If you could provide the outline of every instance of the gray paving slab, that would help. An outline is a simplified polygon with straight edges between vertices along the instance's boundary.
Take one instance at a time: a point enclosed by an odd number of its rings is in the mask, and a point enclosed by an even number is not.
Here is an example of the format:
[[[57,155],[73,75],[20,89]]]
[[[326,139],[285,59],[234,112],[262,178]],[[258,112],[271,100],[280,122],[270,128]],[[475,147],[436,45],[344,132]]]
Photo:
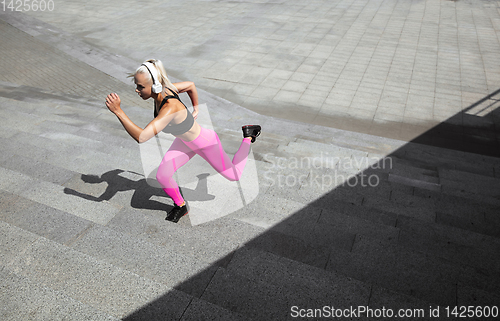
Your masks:
[[[356,231],[348,229],[344,229],[340,226],[336,226],[333,224],[324,224],[324,222],[318,220],[319,216],[319,210],[309,209],[296,212],[295,217],[284,221],[269,230],[275,231],[301,240],[307,247],[323,249],[324,248],[334,248],[350,250],[355,239]]]
[[[36,37],[41,34],[35,31],[35,38],[18,29],[13,27],[2,20],[1,23],[3,39],[12,43],[6,46],[7,41],[1,42],[5,44],[1,49],[6,58],[2,60],[2,69],[9,72],[4,73],[1,80],[34,87],[75,95],[81,95],[84,91],[86,96],[101,99],[114,90],[121,82],[108,75],[100,73],[97,69],[88,67],[84,62],[44,42]],[[28,74],[25,69],[16,70],[12,68],[16,59],[22,59],[40,67]],[[119,93],[123,100],[133,104],[143,104],[139,97],[132,92]],[[39,28],[20,17],[21,21],[13,22],[23,29],[29,26],[35,30]],[[8,20],[14,17],[15,13],[2,11],[2,17]],[[48,55],[39,55],[37,51],[29,50],[34,47],[40,48]],[[51,75],[51,82],[46,81],[47,75]],[[50,36],[58,36],[49,31]]]
[[[459,267],[444,260],[440,260],[432,257],[428,257],[419,253],[408,252],[401,252],[396,262],[398,286],[406,292],[406,294],[413,295],[419,299],[426,300],[442,305],[452,305],[456,303],[457,281],[460,271]],[[435,286],[440,289],[439,294],[434,290]]]
[[[232,312],[217,305],[195,298],[191,303],[187,309],[182,316],[181,321],[187,321],[191,320],[193,321],[202,319],[207,320],[220,321],[249,321],[250,319],[240,314]]]
[[[306,204],[291,200],[292,199],[284,199],[275,196],[271,197],[261,196],[258,200],[251,203],[243,209],[234,214],[230,217],[265,228],[271,227],[274,225],[289,218],[291,213],[294,213],[306,207]],[[315,213],[319,213],[320,209],[316,209]],[[315,219],[311,217],[311,220],[315,221]],[[313,215],[312,216],[316,217],[319,215]],[[314,212],[313,208],[310,212]]]
[[[372,286],[372,295],[370,299],[369,307],[376,309],[391,309],[396,312],[400,309],[404,309],[409,314],[408,318],[415,318],[419,315],[422,317],[430,315],[429,308],[431,307],[436,308],[436,305],[432,305],[424,300],[419,300],[414,297],[400,293],[376,286]]]
[[[392,245],[388,242],[375,240],[365,237],[358,237],[351,252],[332,252],[327,270],[335,271],[342,274],[346,273],[358,279],[373,282],[386,288],[436,304],[452,304],[456,299],[456,283],[458,279],[460,270],[454,265],[449,264],[445,260],[440,261],[432,257],[428,257],[421,253],[400,248],[391,250]],[[439,286],[442,291],[438,295],[431,289],[434,285]],[[425,278],[432,281],[428,283],[424,282]],[[446,272],[446,278],[442,277]]]
[[[390,173],[388,176],[388,181],[404,185],[415,187],[432,191],[441,191],[442,185],[438,183],[433,182],[429,182],[425,180],[416,179],[407,177],[408,176],[402,176],[395,174]],[[437,180],[437,177],[434,177],[434,180]]]
[[[61,292],[83,303],[107,312],[116,317],[121,317],[131,312],[159,296],[169,289],[168,287],[140,277],[130,272],[124,271],[105,263],[91,258],[61,245],[57,245],[53,242],[39,238],[36,242],[32,243],[30,247],[7,266],[8,271],[14,271],[18,275],[29,278],[35,282]],[[190,299],[186,295],[179,292],[177,307],[179,309],[182,305],[187,306]],[[172,305],[171,311],[179,317],[181,312]],[[54,260],[59,263],[53,265]]]
[[[263,319],[270,318],[274,320],[285,320],[289,318],[289,310],[294,303],[306,305],[307,299],[294,292],[287,291],[278,286],[255,281],[232,273],[223,269],[219,269],[211,283],[203,295],[202,299],[238,313],[248,316],[253,319]],[[235,288],[232,284],[237,279],[239,287]]]
[[[414,187],[403,184],[396,183],[390,180],[388,174],[383,173],[379,173],[378,170],[367,170],[364,175],[368,177],[373,176],[369,181],[372,182],[372,185],[365,183],[365,186],[357,185],[355,189],[357,193],[364,196],[364,198],[379,198],[387,200],[390,200],[393,192],[398,192],[404,194],[410,195],[414,195]],[[376,176],[378,180],[374,178]]]
[[[405,246],[431,255],[440,257],[457,263],[476,267],[489,266],[489,269],[498,270],[498,262],[494,259],[488,259],[491,255],[490,251],[494,252],[498,245],[498,241],[493,237],[482,234],[466,232],[466,230],[452,226],[440,225],[433,225],[423,222],[416,222],[410,218],[403,218],[398,221],[398,226],[401,230],[399,242]],[[488,247],[483,246],[484,242],[489,243]]]
[[[18,112],[1,109],[0,114],[3,119],[8,119],[8,123],[4,126],[8,129],[17,130],[29,131],[31,130],[43,121],[43,120],[36,116]]]
[[[332,231],[339,230],[357,235],[364,235],[373,238],[381,238],[385,240],[393,240],[397,242],[399,235],[399,229],[389,225],[383,224],[377,224],[372,220],[363,219],[355,216],[338,213],[334,208],[330,210],[323,210],[318,221],[319,224],[324,224],[331,227]]]
[[[0,224],[2,231],[1,238],[2,236],[2,244],[6,245],[2,247],[0,254],[2,258],[3,265],[8,264],[16,259],[18,255],[26,251],[39,237],[34,234],[28,233],[24,233],[20,228],[14,227],[2,221]]]
[[[435,206],[426,202],[422,201],[417,203],[403,204],[398,203],[388,200],[373,198],[368,198],[363,200],[363,206],[370,208],[374,208],[380,210],[394,213],[419,219],[424,221],[431,222],[435,222],[436,218],[436,213]]]
[[[286,211],[286,206],[283,206],[283,203],[288,203],[288,200],[283,199],[281,205],[277,204],[272,204],[276,206],[269,206],[266,200],[260,200],[252,202],[249,206],[230,214],[229,217],[236,220],[262,228],[270,228],[286,220],[291,217],[290,212]],[[319,209],[315,212],[319,213]]]
[[[482,174],[488,176],[493,176],[494,167],[490,162],[481,160],[481,157],[475,156],[475,161],[469,160],[462,162],[457,161],[464,158],[467,159],[467,154],[446,155],[450,152],[446,150],[439,154],[431,149],[423,146],[416,149],[410,148],[405,155],[399,156],[405,159],[412,159],[416,161],[419,161],[433,165],[439,168],[439,170],[444,169],[449,169],[460,170],[471,173]]]
[[[472,209],[472,210],[467,216],[462,213],[458,214],[452,214],[444,212],[437,212],[436,218],[436,222],[440,224],[461,228],[462,229],[493,236],[498,236],[498,230],[497,228],[498,224],[498,220],[496,215],[488,215],[476,209]]]
[[[1,219],[4,222],[62,244],[69,243],[78,237],[90,227],[92,223],[78,217],[45,205],[26,199],[19,197],[15,198],[12,193],[1,192],[3,199]]]
[[[492,302],[488,304],[496,304],[500,298],[496,295],[489,292],[479,290],[471,287],[464,286],[458,288],[457,297],[457,303],[461,305],[462,304],[473,304],[478,301],[485,302]]]
[[[288,235],[280,232],[268,231],[257,238],[253,239],[247,243],[249,246],[297,261],[309,265],[320,268],[325,268],[328,261],[329,254],[329,250],[327,246],[323,246],[311,245],[299,238]]]
[[[278,172],[274,176],[272,171],[269,171],[265,165],[263,170],[259,171],[259,180],[263,184],[260,186],[262,195],[265,195],[272,198],[275,197],[282,199],[289,200],[303,204],[306,204],[310,201],[303,196],[300,191],[301,187],[297,182],[299,181],[298,177],[303,177],[304,172],[287,172],[287,175]],[[289,184],[286,183],[287,177],[289,175],[294,178],[289,178]]]
[[[473,174],[461,171],[442,169],[439,173],[440,180],[442,180],[444,184],[451,184],[451,180],[455,184],[453,185],[458,187],[464,184],[468,184],[467,188],[478,194],[493,196],[499,194],[499,180],[495,178],[489,177],[482,175]]]
[[[56,184],[63,184],[76,174],[75,173],[61,168],[56,167],[39,160],[16,155],[12,155],[9,159],[5,161],[0,163],[3,168],[17,171],[33,178],[49,182]]]
[[[32,179],[25,175],[17,172],[8,170],[0,167],[1,178],[0,183],[0,189],[3,191],[17,194],[23,191],[27,188],[32,185]]]
[[[323,210],[325,216],[330,215],[330,212],[333,211],[342,215],[350,216],[364,220],[372,221],[377,224],[381,224],[391,226],[396,226],[397,218],[397,214],[386,211],[380,210],[373,208],[369,208],[360,206],[346,201],[338,200],[334,203],[331,202],[332,206]]]
[[[299,196],[308,201],[318,200],[317,207],[327,207],[329,202],[334,202],[338,200],[348,201],[357,204],[361,204],[363,200],[362,195],[356,192],[360,185],[369,186],[368,179],[370,178],[362,172],[357,174],[353,168],[353,164],[349,159],[344,163],[347,168],[333,169],[309,169],[307,178],[298,180],[302,176],[297,177],[297,182],[300,182]],[[288,179],[286,175],[283,180],[286,187]],[[328,193],[329,197],[322,197],[318,198],[318,196],[324,196]],[[371,180],[375,181],[378,179],[374,177]]]
[[[11,144],[17,144],[20,149],[24,149],[23,154],[29,154],[32,149],[40,149],[50,151],[45,162],[67,170],[83,173],[102,173],[119,168],[129,168],[136,171],[140,171],[142,166],[137,167],[137,155],[133,155],[129,149],[108,147],[104,143],[85,138],[80,136],[62,133],[45,133],[40,135],[36,135],[23,132],[15,136]],[[118,151],[124,158],[117,158],[107,152],[106,149]]]
[[[396,203],[410,207],[415,205],[424,208],[436,209],[436,202],[434,199],[430,198],[421,197],[410,194],[405,191],[400,191],[395,189],[391,191],[390,200]]]
[[[64,187],[60,185],[32,178],[18,172],[0,168],[2,175],[2,179],[0,188],[8,192],[15,193],[23,197],[39,203],[44,204],[86,219],[93,221],[99,224],[105,224],[120,210],[110,204],[102,203],[92,203],[86,202],[80,198],[64,193]]]
[[[95,226],[85,231],[87,232],[70,245],[73,249],[114,265],[128,271],[157,282],[166,285],[171,288],[178,286],[183,280],[188,279],[198,274],[202,274],[206,276],[205,278],[198,277],[199,283],[192,289],[196,292],[189,294],[200,297],[215,272],[216,268],[210,267],[211,261],[205,261],[199,257],[194,257],[187,255],[183,255],[174,248],[169,248],[155,245],[149,242],[132,238],[128,235],[119,233],[111,229],[99,226]]]
[[[340,307],[366,305],[369,298],[370,286],[346,277],[320,269],[301,264],[295,261],[284,258],[268,253],[249,248],[242,248],[236,252],[227,268],[228,271],[232,271],[253,280],[283,287],[285,291],[291,291],[300,293],[309,298],[315,298],[311,301],[321,306],[321,302]]]
[[[3,320],[39,320],[58,319],[62,320],[67,319],[69,315],[72,319],[85,320],[119,320],[119,319],[75,300],[67,296],[60,292],[52,290],[48,287],[41,287],[36,282],[32,282],[29,278],[21,277],[13,273],[8,271],[2,267],[0,270],[1,278],[1,294],[2,310],[1,315]]]
[[[443,193],[449,195],[467,199],[471,200],[471,202],[481,202],[487,205],[492,206],[499,206],[500,202],[497,197],[488,195],[483,195],[477,192],[477,186],[476,189],[468,190],[464,189],[464,185],[456,184],[460,186],[451,186],[451,184],[443,185]]]
[[[166,217],[164,210],[158,214],[127,209],[121,211],[106,225],[114,230],[131,235],[150,242],[154,244],[166,247],[173,251],[179,250],[186,255],[196,257],[203,261],[217,262],[243,244],[262,232],[263,228],[241,222],[236,220],[226,219],[223,221],[215,221],[206,223],[200,228],[192,227],[188,224],[183,225],[179,224],[169,224],[163,219]]]

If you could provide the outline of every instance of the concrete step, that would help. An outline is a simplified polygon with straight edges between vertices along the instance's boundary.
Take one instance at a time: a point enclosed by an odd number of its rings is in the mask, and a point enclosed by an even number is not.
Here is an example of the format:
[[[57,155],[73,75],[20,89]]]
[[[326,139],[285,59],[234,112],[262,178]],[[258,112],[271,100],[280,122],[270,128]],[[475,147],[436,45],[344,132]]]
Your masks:
[[[255,281],[230,272],[224,269],[219,269],[202,297],[202,299],[218,306],[239,314],[244,315],[253,320],[285,320],[289,318],[289,310],[294,302],[301,302],[299,293],[285,292],[280,286],[276,286]],[[238,284],[237,288],[233,284]]]
[[[137,150],[112,145],[102,142],[76,135],[60,132],[48,132],[38,135],[20,131],[7,138],[2,138],[2,143],[1,148],[7,152],[28,158],[33,158],[35,161],[42,160],[38,157],[43,156],[43,161],[51,165],[63,168],[72,171],[82,173],[97,173],[119,168],[127,168],[136,171],[142,171],[142,165],[136,161],[140,158]]]
[[[254,225],[269,229],[271,231],[286,234],[292,237],[299,235],[301,240],[311,247],[319,246],[323,247],[325,243],[334,248],[350,249],[356,235],[371,236],[377,238],[397,240],[399,230],[394,228],[395,220],[387,221],[381,220],[382,212],[377,219],[374,214],[367,213],[374,210],[358,206],[339,200],[325,208],[300,203],[295,201],[274,196],[264,196],[242,209],[234,213],[229,217]],[[321,243],[317,241],[321,238]]]
[[[500,220],[498,214],[499,205],[488,202],[484,202],[484,197],[479,200],[469,199],[462,196],[443,194],[436,202],[436,222],[440,224],[451,226],[490,236],[500,237]]]
[[[481,174],[471,173],[462,170],[446,169],[439,169],[439,178],[444,189],[450,188],[464,190],[474,194],[484,195],[488,197],[495,198],[500,201],[500,178],[490,177]]]
[[[166,247],[170,250],[177,250],[184,255],[192,256],[204,262],[217,262],[223,259],[233,251],[246,242],[247,242],[264,231],[262,228],[225,217],[223,220],[217,220],[206,223],[199,227],[191,227],[188,220],[181,220],[177,224],[165,222],[165,216],[164,212],[158,214],[153,211],[140,211],[133,209],[127,209],[122,211],[112,220],[106,226],[123,234],[149,242],[158,246]],[[206,241],[211,239],[211,243]]]
[[[169,234],[170,243],[156,244],[145,239],[121,232],[111,228],[95,225],[71,245],[71,248],[123,269],[159,283],[164,284],[171,288],[178,288],[183,281],[191,279],[191,288],[182,288],[182,291],[196,297],[200,297],[210,281],[218,266],[212,266],[217,260],[213,253],[204,253],[197,248],[194,240],[184,239],[175,240]],[[188,249],[196,249],[194,253]]]
[[[97,251],[101,254],[98,255],[104,255],[103,261],[107,261],[112,260],[115,266],[116,260],[123,262],[124,260],[130,263],[126,263],[132,266],[142,260],[138,258],[129,251],[133,248],[134,252],[139,246],[139,252],[144,251],[144,246],[149,247],[141,241],[137,242],[130,240],[128,242],[124,236],[118,238],[114,237],[109,237],[117,234],[111,230],[102,228],[96,228],[95,226],[86,231],[92,231],[85,234],[77,239],[73,247],[81,251],[80,245],[86,250],[83,251],[89,251],[93,252]],[[233,269],[238,270],[237,266],[238,267],[241,262],[237,263],[233,263],[234,256],[228,268],[231,267],[231,264],[237,264],[232,266]],[[219,275],[230,275],[230,273],[219,268]],[[218,283],[212,283],[211,286],[210,291],[219,291],[214,288],[214,284],[219,287]],[[258,283],[254,289],[262,290],[262,284]],[[103,248],[109,248],[110,251],[105,254],[101,252]],[[251,284],[256,281],[250,278],[246,281]],[[131,241],[130,246],[124,246],[123,243],[127,243]],[[147,263],[152,263],[145,259],[145,265],[151,265]],[[157,270],[153,274],[157,273],[161,274],[161,270]],[[210,298],[209,294],[204,294],[205,298]],[[281,273],[282,269],[278,269],[276,273]],[[215,310],[220,312],[220,308],[214,308]],[[144,221],[139,216],[138,221]],[[139,268],[140,271],[147,270],[143,268]],[[130,224],[135,226],[135,222],[131,222]],[[154,252],[156,253],[161,252],[156,249]],[[287,291],[293,292],[290,287]],[[56,230],[62,230],[61,226]],[[229,279],[234,280],[233,275]],[[32,219],[37,220],[37,217],[33,217]],[[287,301],[287,305],[288,304],[293,301]],[[129,219],[124,217],[123,220],[127,220]],[[49,221],[47,225],[52,225]],[[206,306],[206,302],[201,305]],[[235,312],[244,312],[239,310]],[[287,267],[290,263],[286,263]],[[296,268],[291,268],[292,271]],[[93,250],[98,248],[100,250]],[[250,310],[255,311],[254,308]],[[146,253],[146,257],[149,257]],[[298,262],[293,264],[299,264]],[[319,268],[318,271],[322,271]],[[302,301],[296,301],[300,303]],[[224,303],[222,306],[226,306]],[[252,253],[249,257],[253,255]],[[294,300],[296,299],[294,296]]]
[[[390,158],[390,167],[383,166],[380,170],[388,173],[388,181],[433,191],[441,191],[440,178],[436,167],[413,161],[407,161],[394,158]]]
[[[194,297],[191,303],[183,314],[180,321],[190,321],[209,320],[232,321],[253,321],[250,318],[241,314],[231,311],[220,306]],[[147,320],[141,315],[136,316],[132,315],[126,320]],[[151,320],[156,316],[152,316]]]
[[[58,96],[48,101],[27,103],[27,102],[19,102],[12,99],[0,98],[2,116],[9,120],[5,127],[8,129],[17,130],[33,134],[45,134],[53,132],[64,132],[69,134],[73,134],[80,131],[88,131],[100,133],[106,132],[108,137],[112,133],[113,136],[130,139],[121,126],[114,115],[101,106],[93,106],[91,102],[87,103],[82,102],[72,103],[63,100],[59,100]],[[139,108],[129,108],[132,110]]]
[[[167,297],[155,290],[154,293],[164,298],[179,300],[178,294],[190,292],[196,296],[200,296],[215,272],[214,267],[210,268],[211,262],[203,260],[212,258],[193,256],[191,252],[186,256],[180,253],[182,247],[171,242],[161,245],[115,231],[41,204],[27,200],[23,200],[13,194],[2,192],[0,196],[2,207],[2,233],[5,237],[18,238],[22,241],[23,237],[28,238],[25,247],[37,242],[47,243],[46,248],[57,248],[60,252],[71,251],[71,259],[66,259],[64,266],[72,269],[77,253],[86,254],[86,265],[79,264],[77,269],[85,269],[95,260],[115,278],[120,274],[112,271],[116,268],[121,269],[123,273],[132,273],[135,278],[143,278],[149,282],[155,281],[169,289]],[[189,298],[186,318],[181,305],[175,315],[167,318],[178,320],[182,313],[183,319],[198,318],[204,313],[199,307],[208,308],[207,314],[217,316],[225,316],[229,321],[231,318],[245,320],[242,317],[198,299],[193,304]],[[17,247],[10,247],[7,253],[3,253],[2,262],[14,261],[18,251]],[[38,277],[50,288],[52,283],[51,277],[25,272],[28,277]],[[59,264],[50,258],[65,257],[70,254],[53,254],[53,251],[49,251],[47,260],[51,260],[50,264]],[[128,319],[145,317],[138,308],[137,313],[130,309]],[[178,285],[183,281],[191,278],[197,281],[189,287]],[[163,314],[173,307],[162,303],[161,308]],[[80,300],[90,301],[84,296],[89,294],[84,287]],[[65,291],[62,285],[56,288],[57,293]],[[53,243],[69,246],[71,250],[67,250]],[[71,280],[79,287],[79,282],[89,282],[82,280]],[[7,207],[14,202],[18,205],[15,209]],[[40,265],[50,263],[38,258]],[[10,244],[8,240],[2,238],[2,244]],[[38,260],[31,255],[25,260]],[[99,281],[106,284],[111,281],[104,279]],[[19,260],[19,266],[27,262]],[[17,271],[16,267],[6,266]],[[155,298],[148,297],[153,303]],[[143,291],[152,291],[146,287]],[[97,304],[92,301],[87,304]],[[186,263],[190,268],[186,270]],[[142,286],[140,283],[133,286]],[[35,283],[36,288],[41,287]],[[143,292],[136,294],[142,296]],[[134,284],[139,282],[132,280]],[[53,292],[53,288],[47,289]]]
[[[68,141],[75,142],[78,146],[87,147],[83,138],[92,138],[105,143],[107,147],[112,146],[128,147],[133,148],[134,142],[130,139],[114,116],[109,113],[100,102],[90,103],[86,106],[84,101],[75,103],[75,101],[68,102],[66,98],[52,94],[51,98],[47,101],[45,106],[35,108],[29,106],[19,109],[19,105],[23,105],[11,98],[3,98],[3,104],[8,109],[15,112],[17,118],[12,115],[7,116],[10,118],[14,117],[12,129],[19,128],[18,124],[26,121],[26,113],[32,116],[34,123],[29,123],[23,131],[34,134],[42,134],[50,138],[62,139]],[[279,145],[288,144],[290,138],[270,132],[265,134],[254,148],[259,155],[271,152],[281,152]],[[293,143],[296,148],[286,146],[283,156],[296,157],[305,153],[299,148],[305,144],[311,152],[316,152],[323,149],[324,145],[309,146],[314,143],[300,138],[297,144]],[[225,142],[229,153],[238,148],[241,137],[240,128],[236,130],[217,128],[222,138],[236,136],[237,140]],[[138,124],[147,123],[150,119],[142,108],[136,107],[128,107],[127,112]],[[105,130],[111,130],[114,135],[124,139],[117,142],[115,137],[106,138],[110,135],[99,135]],[[93,149],[103,150],[102,144],[96,144]],[[75,136],[81,137],[79,142],[75,140]],[[300,152],[295,156],[294,152]],[[334,157],[340,157],[336,153]]]
[[[46,89],[42,89],[42,88],[0,81],[0,97],[10,99],[18,102],[20,106],[26,107],[26,103],[37,103],[41,101],[58,101],[62,104],[66,104],[70,105],[75,104],[86,104],[98,108],[102,107],[102,101],[88,96],[81,96],[64,93],[56,92]]]
[[[2,247],[2,270],[30,280],[41,287],[46,287],[100,311],[104,312],[116,318],[121,318],[133,312],[161,295],[168,293],[168,299],[173,303],[163,310],[168,313],[165,317],[172,319],[179,319],[191,300],[190,296],[167,286],[147,279],[59,244],[3,222],[0,222],[2,244],[10,244],[8,248]]]
[[[311,126],[307,131],[303,131],[298,137],[308,141],[312,141],[334,145],[351,149],[354,149],[377,155],[381,154],[386,155],[391,153],[406,145],[406,142],[388,138],[343,130],[333,128],[318,126]]]
[[[351,251],[332,251],[326,270],[335,272],[369,284],[375,284],[418,299],[440,305],[457,304],[472,304],[479,297],[490,296],[496,299],[498,295],[499,284],[496,277],[497,269],[488,270],[489,267],[480,267],[481,263],[477,262],[473,266],[468,264],[471,260],[457,262],[459,260],[451,260],[432,255],[428,252],[422,252],[422,248],[416,249],[405,242],[400,244],[359,237],[355,242]],[[444,252],[452,253],[454,247],[459,251],[463,250],[462,246],[447,244],[448,248]],[[485,260],[488,254],[483,252],[474,259]],[[469,254],[474,253],[471,247]],[[440,290],[435,292],[436,285]]]
[[[89,202],[84,199],[72,196],[64,192],[64,187],[61,185],[34,178],[19,172],[10,170],[0,167],[0,189],[36,202],[47,205],[99,224],[106,224],[111,218],[115,216],[120,209],[107,202]]]
[[[487,302],[496,302],[496,289],[490,287],[486,290],[477,288],[472,280],[472,275],[461,274],[458,267],[435,257],[430,257],[422,253],[409,251],[403,248],[397,250],[394,258],[390,255],[394,249],[384,252],[383,246],[361,238],[353,252],[335,251],[327,269],[316,268],[255,248],[251,244],[237,251],[226,269],[219,269],[203,296],[205,300],[256,319],[265,319],[270,316],[274,320],[284,320],[290,318],[282,311],[292,312],[292,307],[301,308],[329,306],[329,302],[336,302],[336,306],[398,307],[418,307],[456,302],[469,305],[475,301],[466,297],[491,295],[492,299]],[[433,295],[434,285],[439,285],[442,291],[439,295]],[[386,288],[376,281],[382,279],[391,289]],[[477,276],[481,275],[480,271],[466,271]],[[362,260],[361,251],[365,257],[364,265],[357,261]],[[450,273],[445,276],[440,273],[445,269]],[[457,278],[465,283],[456,286]],[[383,265],[386,269],[373,269]],[[488,284],[484,277],[482,285]],[[421,282],[427,278],[432,282]],[[456,291],[460,295],[457,302]],[[239,287],[229,286],[236,283]],[[384,299],[374,293],[381,294]]]
[[[120,319],[76,300],[59,291],[54,290],[46,286],[42,286],[26,277],[19,276],[2,266],[0,269],[0,299],[2,303],[2,310],[1,314],[2,320],[41,320],[62,320],[67,319],[70,314],[73,320],[105,320],[107,321]]]
[[[459,227],[458,228],[450,225],[429,223],[405,217],[400,217],[396,226],[400,229],[399,242],[401,246],[446,260],[455,264],[469,267],[478,271],[500,271],[500,263],[494,254],[500,247],[500,239],[496,236],[490,236],[484,233],[475,232]],[[496,290],[500,289],[500,285],[493,282],[489,284],[483,280],[483,282],[477,282],[478,286]]]
[[[416,161],[435,166],[439,168],[444,168],[456,170],[498,178],[500,174],[498,171],[498,158],[489,156],[452,150],[419,144],[413,143],[408,143],[408,147],[392,156],[411,161]]]
[[[437,177],[446,175],[451,171],[461,172],[482,175],[486,180],[495,176],[495,165],[498,165],[498,158],[450,150],[438,149],[434,147],[411,143],[402,150],[398,150],[386,157],[379,151],[378,153],[367,151],[363,148],[358,149],[354,146],[345,147],[337,145],[335,141],[330,143],[309,141],[302,139],[298,139],[288,144],[286,148],[290,151],[296,151],[300,154],[310,157],[317,157],[316,164],[319,165],[323,163],[330,165],[334,165],[333,160],[340,158],[356,160],[359,157],[357,169],[362,170],[372,167],[396,175],[413,176],[417,179],[432,183],[438,183]],[[465,162],[465,167],[463,160],[464,158],[472,163]],[[435,171],[440,171],[443,175],[438,175]],[[370,136],[365,135],[365,138],[369,141]],[[342,168],[340,161],[337,168]]]
[[[218,303],[242,312],[253,313],[255,319],[266,319],[265,315],[273,315],[273,320],[290,319],[292,308],[299,309],[329,306],[334,302],[335,307],[363,306],[382,307],[378,297],[371,295],[375,293],[385,293],[386,303],[391,302],[385,307],[402,306],[426,306],[430,303],[403,294],[391,291],[373,284],[363,282],[335,272],[309,266],[248,246],[237,251],[225,272],[218,275],[207,291],[206,298],[210,297]],[[224,285],[237,280],[242,280],[243,288],[229,288]],[[251,295],[259,299],[249,300],[251,307],[236,302]],[[276,287],[278,291],[271,293],[266,291],[271,287]],[[282,315],[283,310],[289,313],[288,319]],[[275,306],[267,304],[268,301],[279,303]],[[295,292],[300,294],[298,298],[293,295]]]
[[[340,276],[336,276],[314,268],[262,251],[246,247],[237,251],[227,268],[218,270],[209,286],[203,294],[202,299],[257,320],[289,320],[292,306],[304,308],[326,305],[347,303],[364,305],[368,303],[370,287],[363,283]],[[308,271],[306,277],[300,271]],[[238,287],[232,286],[236,283]]]

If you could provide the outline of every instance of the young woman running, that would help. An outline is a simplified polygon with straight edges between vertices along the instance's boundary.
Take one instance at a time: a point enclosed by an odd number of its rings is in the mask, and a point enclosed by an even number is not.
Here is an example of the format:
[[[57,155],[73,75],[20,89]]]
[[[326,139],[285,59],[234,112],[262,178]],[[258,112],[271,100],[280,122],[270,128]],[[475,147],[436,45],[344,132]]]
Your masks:
[[[173,177],[174,172],[197,154],[204,158],[215,170],[229,180],[236,181],[240,179],[248,157],[250,146],[260,134],[262,128],[258,125],[247,125],[242,127],[243,135],[243,140],[238,150],[231,161],[222,146],[218,136],[213,130],[201,127],[196,121],[198,110],[198,96],[196,88],[193,82],[183,82],[172,84],[168,78],[162,63],[158,60],[151,59],[146,61],[138,68],[133,76],[137,92],[143,100],[154,98],[154,119],[143,129],[132,122],[120,107],[120,97],[115,93],[109,94],[106,99],[106,105],[118,118],[127,132],[139,143],[146,142],[161,131],[173,134],[176,138],[160,163],[156,177],[166,194],[171,197],[175,204],[174,208],[167,214],[166,220],[178,222],[180,218],[188,213],[188,206],[180,193],[179,188]],[[182,102],[177,94],[187,92],[194,109],[192,114]]]

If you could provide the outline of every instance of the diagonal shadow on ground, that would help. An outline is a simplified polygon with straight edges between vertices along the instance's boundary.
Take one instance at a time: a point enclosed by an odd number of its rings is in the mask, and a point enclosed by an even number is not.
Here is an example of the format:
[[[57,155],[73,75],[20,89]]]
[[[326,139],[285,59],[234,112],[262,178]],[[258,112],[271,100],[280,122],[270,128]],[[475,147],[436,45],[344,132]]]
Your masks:
[[[392,153],[378,163],[360,172],[346,183],[335,188],[249,242],[224,259],[228,264],[214,263],[216,270],[210,281],[203,290],[188,290],[201,286],[197,277],[186,280],[175,289],[195,296],[179,314],[179,291],[171,291],[128,316],[123,320],[194,320],[207,319],[232,320],[247,317],[257,320],[290,320],[290,307],[297,306],[306,308],[365,306],[372,308],[427,308],[431,305],[498,305],[500,289],[500,214],[499,159],[500,109],[495,107],[498,90]],[[376,177],[378,184],[359,184],[363,178]],[[218,307],[231,311],[234,315],[224,314]],[[387,158],[393,160],[389,169],[385,166]],[[478,107],[483,114],[473,114]],[[300,196],[303,190],[298,188],[296,195]]]

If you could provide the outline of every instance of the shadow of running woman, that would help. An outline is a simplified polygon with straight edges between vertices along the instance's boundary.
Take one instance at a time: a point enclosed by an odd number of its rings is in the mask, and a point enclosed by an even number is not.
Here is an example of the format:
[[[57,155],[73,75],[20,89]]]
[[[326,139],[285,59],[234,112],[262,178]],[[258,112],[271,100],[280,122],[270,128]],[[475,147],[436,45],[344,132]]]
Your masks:
[[[89,184],[98,184],[104,182],[108,183],[106,189],[99,197],[82,193],[70,188],[65,188],[63,193],[80,197],[94,202],[108,201],[112,198],[119,192],[134,190],[130,204],[133,208],[155,210],[168,210],[173,207],[157,201],[151,200],[152,195],[164,198],[168,197],[161,188],[150,186],[145,178],[135,181],[122,176],[119,174],[126,172],[120,169],[116,169],[105,173],[100,176],[81,174],[82,181]],[[197,175],[198,183],[195,189],[182,188],[181,194],[187,199],[193,201],[206,201],[213,200],[216,196],[208,194],[207,181],[208,173]],[[142,176],[144,175],[128,171],[130,173]]]

